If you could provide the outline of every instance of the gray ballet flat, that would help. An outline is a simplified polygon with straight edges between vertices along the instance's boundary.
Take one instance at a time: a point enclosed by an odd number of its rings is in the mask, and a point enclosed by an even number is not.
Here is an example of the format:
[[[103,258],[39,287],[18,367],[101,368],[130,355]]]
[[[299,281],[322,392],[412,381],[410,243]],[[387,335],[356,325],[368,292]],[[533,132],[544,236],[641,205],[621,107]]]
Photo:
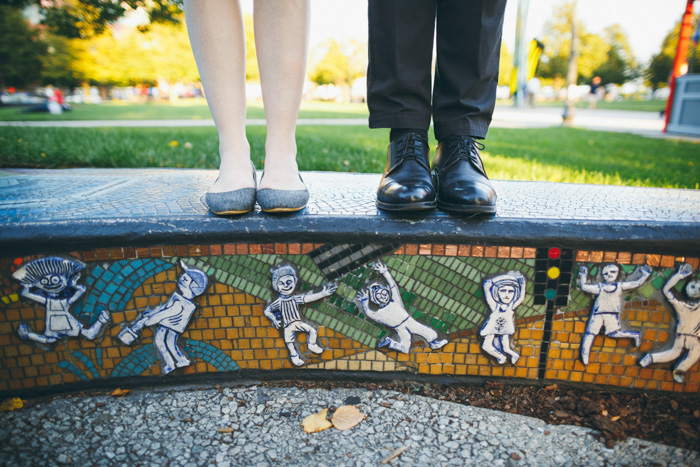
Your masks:
[[[255,187],[244,188],[226,192],[206,193],[205,199],[210,211],[218,215],[235,215],[250,212],[255,208],[257,184],[255,169],[253,164],[253,176],[255,183]]]
[[[291,190],[265,189],[261,189],[257,190],[257,200],[263,212],[270,213],[279,213],[300,211],[306,207],[309,199],[309,191],[300,175],[300,179],[305,186],[304,190]]]

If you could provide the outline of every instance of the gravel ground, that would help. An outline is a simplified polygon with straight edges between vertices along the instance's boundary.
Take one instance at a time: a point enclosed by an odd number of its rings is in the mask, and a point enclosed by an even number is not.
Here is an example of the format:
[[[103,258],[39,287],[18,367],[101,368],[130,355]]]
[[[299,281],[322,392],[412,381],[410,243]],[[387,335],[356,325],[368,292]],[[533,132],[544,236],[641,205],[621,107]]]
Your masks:
[[[385,390],[272,388],[253,386],[245,388],[198,389],[178,388],[133,391],[123,397],[97,396],[48,399],[20,410],[0,414],[0,465],[221,465],[376,465],[399,448],[407,448],[389,463],[395,465],[464,465],[487,462],[493,465],[699,465],[700,452],[630,438],[609,450],[592,429],[565,425],[550,425],[538,419]],[[324,408],[334,409],[347,404],[354,405],[369,417],[350,430],[342,431],[331,428],[320,433],[306,434],[300,425],[303,418]]]

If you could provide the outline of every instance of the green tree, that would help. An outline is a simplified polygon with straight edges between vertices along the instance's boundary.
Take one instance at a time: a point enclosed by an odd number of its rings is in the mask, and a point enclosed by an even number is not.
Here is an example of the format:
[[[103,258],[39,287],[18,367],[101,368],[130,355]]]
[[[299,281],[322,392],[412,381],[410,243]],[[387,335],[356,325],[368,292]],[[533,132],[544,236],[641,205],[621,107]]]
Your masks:
[[[649,65],[644,72],[645,77],[651,86],[655,89],[666,86],[670,77],[677,50],[680,32],[681,22],[679,21],[669,32],[664,39],[662,43],[660,52],[653,56]],[[690,60],[691,54],[695,52],[695,63],[696,71],[700,66],[700,50],[693,51],[691,46],[689,49],[687,59]],[[693,31],[696,28],[700,15],[695,15],[693,22]]]
[[[64,37],[46,33],[44,37],[47,47],[47,52],[40,57],[42,63],[41,78],[42,84],[51,84],[56,86],[73,88],[80,84],[79,79],[77,77],[74,65],[76,61],[76,49],[73,40]]]
[[[638,63],[633,53],[626,34],[619,24],[615,24],[605,28],[603,34],[604,39],[608,47],[607,54],[607,60],[593,72],[594,75],[601,77],[602,83],[615,83],[620,84],[639,76],[640,72]]]
[[[513,55],[509,52],[507,47],[505,43],[502,43],[500,53],[500,60],[499,75],[498,82],[499,86],[510,86],[513,72],[514,69],[513,64]]]
[[[329,84],[341,85],[349,82],[351,74],[350,71],[350,61],[347,55],[342,52],[340,46],[334,39],[330,39],[319,47],[324,51],[322,57],[309,74],[309,78],[314,82],[320,85]]]
[[[0,5],[0,87],[4,88],[10,86],[23,87],[40,79],[42,64],[41,57],[47,52],[47,45],[40,39],[38,31],[29,24],[18,8],[4,5]]]
[[[355,79],[366,74],[367,62],[367,50],[363,43],[356,41],[340,44],[334,39],[330,39],[312,51],[311,65],[308,73],[309,79],[319,85],[332,84],[340,88],[342,100],[346,102],[350,100],[351,94],[350,90]]]
[[[182,0],[122,0],[118,1],[110,0],[0,0],[0,5],[8,5],[19,8],[36,5],[42,18],[40,23],[46,26],[50,32],[71,38],[84,38],[103,33],[109,25],[114,23],[130,11],[141,9],[146,11],[151,23],[178,22],[181,11]]]
[[[166,24],[162,23],[155,24],[144,33],[134,28],[118,30],[108,30],[101,34],[85,40],[74,40],[75,54],[74,68],[76,76],[82,80],[95,84],[124,86],[142,83],[149,84],[163,83],[172,84],[179,82],[196,82],[199,78],[184,24],[179,22]]]
[[[545,53],[548,59],[541,64],[539,75],[545,78],[553,78],[566,75],[568,59],[570,51],[571,35],[570,19],[572,12],[572,4],[566,2],[554,8],[553,18],[546,23],[544,29],[544,35],[542,41],[545,45]],[[588,32],[584,24],[578,21],[580,43],[579,54],[577,59],[578,77],[578,82],[586,82],[596,75],[596,71],[606,63],[611,45],[605,38],[597,34]]]

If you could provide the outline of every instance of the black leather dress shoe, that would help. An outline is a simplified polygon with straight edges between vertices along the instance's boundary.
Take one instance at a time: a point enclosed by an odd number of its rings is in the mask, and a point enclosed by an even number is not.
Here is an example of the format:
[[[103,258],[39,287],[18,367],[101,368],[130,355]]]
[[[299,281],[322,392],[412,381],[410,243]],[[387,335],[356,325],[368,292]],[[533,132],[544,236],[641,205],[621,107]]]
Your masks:
[[[453,137],[438,145],[432,171],[434,181],[437,191],[437,204],[439,209],[464,213],[495,213],[497,196],[488,179],[481,160],[479,151],[483,146],[470,137]]]
[[[415,133],[409,133],[391,142],[389,146],[386,166],[377,193],[376,207],[388,211],[417,211],[435,209],[436,205],[436,194],[430,171],[429,158],[429,147],[427,139]]]

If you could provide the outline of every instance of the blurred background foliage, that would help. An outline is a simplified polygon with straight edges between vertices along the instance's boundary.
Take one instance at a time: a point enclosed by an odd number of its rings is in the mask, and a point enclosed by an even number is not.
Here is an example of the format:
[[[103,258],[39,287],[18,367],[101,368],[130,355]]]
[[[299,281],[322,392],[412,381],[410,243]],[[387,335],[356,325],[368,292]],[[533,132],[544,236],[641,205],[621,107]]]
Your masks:
[[[199,81],[189,44],[180,0],[82,0],[0,0],[0,88],[48,84],[71,88],[87,85],[116,86]],[[680,23],[670,30],[647,67],[637,61],[625,31],[617,24],[610,25],[599,34],[587,32],[585,24],[579,24],[581,45],[578,59],[579,83],[588,83],[595,76],[600,76],[603,84],[613,83],[620,84],[642,76],[653,89],[666,85],[677,46]],[[346,94],[355,81],[365,76],[367,57],[366,44],[356,41],[340,41],[330,39],[311,50],[308,71],[309,79],[318,85],[336,85]],[[557,88],[564,86],[569,51],[571,3],[563,1],[553,12],[539,39],[545,48],[535,75]],[[247,79],[254,82],[259,81],[251,15],[245,15],[247,66]],[[501,53],[500,85],[509,85],[513,70],[513,55],[504,44]],[[136,12],[146,20],[132,25],[122,20]]]

